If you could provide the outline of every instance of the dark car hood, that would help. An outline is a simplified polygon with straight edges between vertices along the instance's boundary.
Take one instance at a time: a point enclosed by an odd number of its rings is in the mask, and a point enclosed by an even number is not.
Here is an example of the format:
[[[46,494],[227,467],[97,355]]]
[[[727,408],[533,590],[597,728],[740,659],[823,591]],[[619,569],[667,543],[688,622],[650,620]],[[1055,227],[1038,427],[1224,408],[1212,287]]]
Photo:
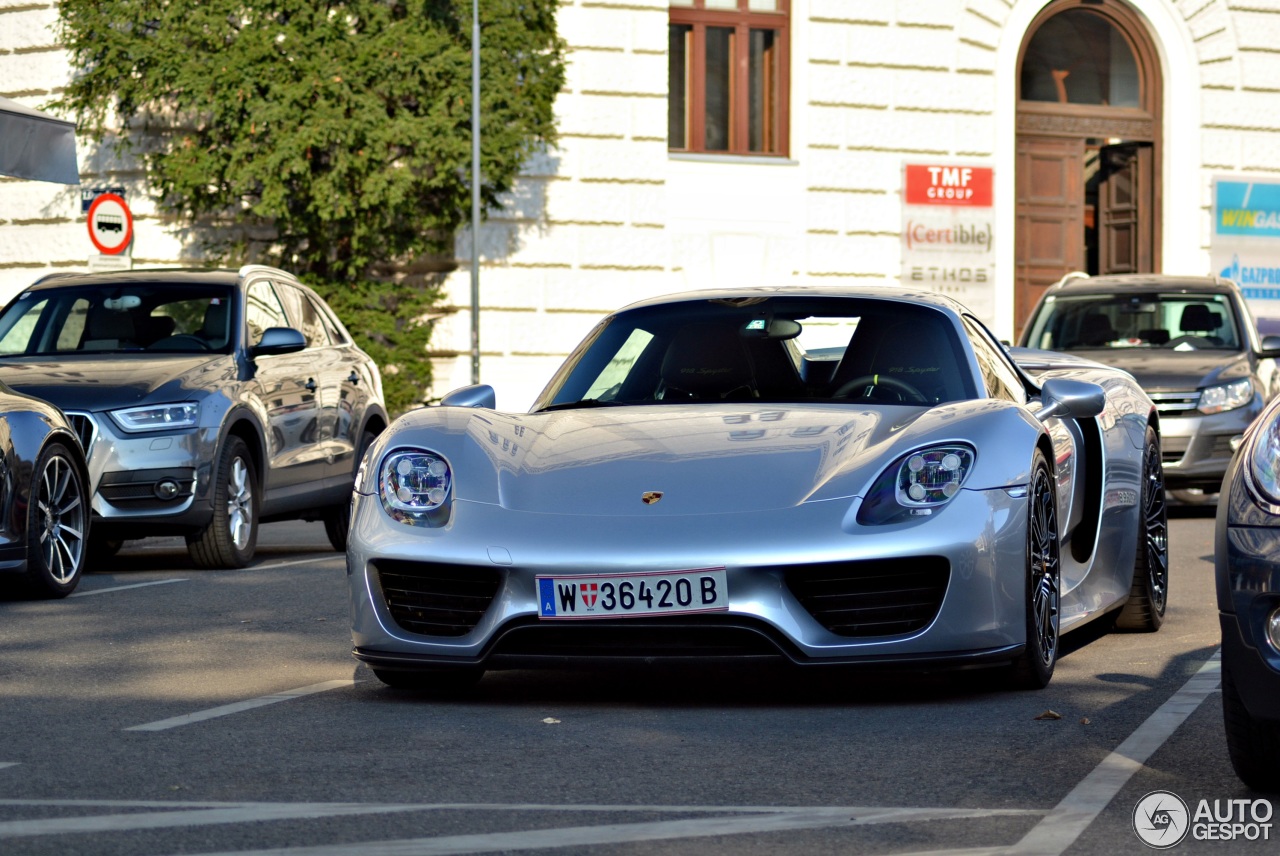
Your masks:
[[[1126,348],[1106,348],[1102,349],[1074,350],[1070,353],[1130,372],[1146,390],[1191,390],[1249,376],[1253,368],[1246,352],[1218,350],[1177,351],[1164,349]]]
[[[152,403],[190,400],[197,391],[215,389],[234,377],[234,363],[232,357],[225,355],[168,355],[160,356],[127,354],[108,357],[90,357],[55,360],[32,360],[28,358],[0,358],[0,379],[16,390],[51,402],[64,410],[95,411]]]

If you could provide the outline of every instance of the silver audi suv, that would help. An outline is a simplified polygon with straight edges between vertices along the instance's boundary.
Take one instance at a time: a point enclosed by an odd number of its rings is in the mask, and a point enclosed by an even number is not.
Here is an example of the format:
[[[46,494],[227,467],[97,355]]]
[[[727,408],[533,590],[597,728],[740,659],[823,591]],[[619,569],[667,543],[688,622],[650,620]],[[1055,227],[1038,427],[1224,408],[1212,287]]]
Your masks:
[[[71,418],[87,456],[92,497],[91,558],[113,555],[124,540],[159,535],[184,535],[194,564],[202,568],[243,567],[253,558],[259,523],[279,519],[323,520],[333,547],[345,549],[354,474],[364,449],[387,424],[379,371],[320,297],[283,270],[249,265],[239,270],[146,270],[46,276],[16,296],[0,313],[0,378],[16,390],[53,402]]]

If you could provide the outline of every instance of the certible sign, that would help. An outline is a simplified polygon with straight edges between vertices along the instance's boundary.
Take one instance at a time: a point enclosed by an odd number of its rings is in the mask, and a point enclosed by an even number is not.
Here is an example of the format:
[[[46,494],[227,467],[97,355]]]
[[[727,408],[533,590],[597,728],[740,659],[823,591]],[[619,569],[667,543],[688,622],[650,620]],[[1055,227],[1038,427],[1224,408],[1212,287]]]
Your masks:
[[[729,604],[725,568],[686,571],[577,576],[538,576],[539,612],[542,619],[585,619],[627,616],[727,611]]]
[[[122,197],[112,193],[105,193],[96,197],[88,211],[88,230],[92,242],[101,253],[111,255],[122,253],[129,245],[133,237],[133,219],[130,210]]]

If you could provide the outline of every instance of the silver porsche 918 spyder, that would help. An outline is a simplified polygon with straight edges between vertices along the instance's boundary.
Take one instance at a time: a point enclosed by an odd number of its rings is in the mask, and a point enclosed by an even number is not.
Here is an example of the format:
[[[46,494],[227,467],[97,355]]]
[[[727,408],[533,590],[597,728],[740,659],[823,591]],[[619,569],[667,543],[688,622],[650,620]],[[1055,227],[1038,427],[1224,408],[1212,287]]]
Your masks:
[[[498,412],[490,386],[470,386],[398,419],[371,446],[356,484],[348,551],[354,654],[394,687],[457,688],[494,669],[622,663],[760,661],[904,668],[1001,666],[1014,686],[1040,688],[1051,680],[1063,634],[1098,618],[1135,631],[1159,629],[1167,602],[1167,528],[1156,408],[1130,375],[1080,358],[1040,351],[1009,353],[971,313],[948,297],[884,287],[857,289],[806,287],[693,292],[639,302],[605,318],[571,355],[527,414]]]

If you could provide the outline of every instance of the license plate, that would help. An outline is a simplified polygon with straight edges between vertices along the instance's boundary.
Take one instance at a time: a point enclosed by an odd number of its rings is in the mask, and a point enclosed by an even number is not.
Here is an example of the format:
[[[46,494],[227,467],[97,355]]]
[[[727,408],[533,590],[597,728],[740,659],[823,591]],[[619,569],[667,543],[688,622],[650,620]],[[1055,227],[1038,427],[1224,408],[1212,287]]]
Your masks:
[[[537,576],[541,619],[587,619],[642,615],[675,614],[726,611],[729,605],[725,568],[687,571],[577,576]]]

